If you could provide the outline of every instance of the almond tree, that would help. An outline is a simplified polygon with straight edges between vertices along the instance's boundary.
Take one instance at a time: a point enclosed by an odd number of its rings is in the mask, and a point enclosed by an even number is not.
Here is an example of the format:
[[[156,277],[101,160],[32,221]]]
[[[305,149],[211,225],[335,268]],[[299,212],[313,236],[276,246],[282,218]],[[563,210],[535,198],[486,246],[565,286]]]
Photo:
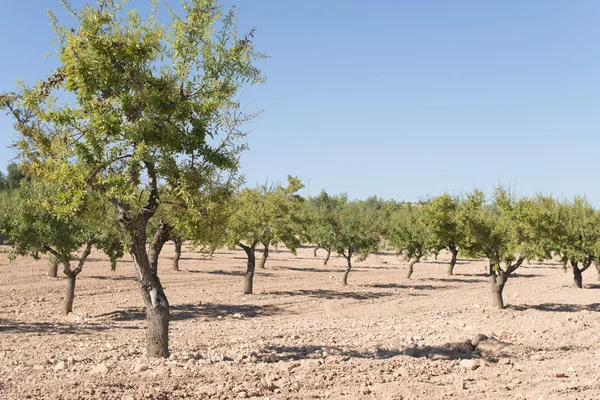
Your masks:
[[[226,110],[240,110],[236,95],[243,85],[263,82],[259,71],[252,62],[260,56],[253,48],[253,32],[240,36],[236,27],[237,12],[223,12],[223,6],[214,0],[182,1],[182,15],[169,7],[170,16],[161,15],[156,1],[147,17],[127,8],[127,0],[100,0],[94,5],[86,5],[72,13],[76,20],[74,27],[64,26],[50,13],[52,25],[57,37],[59,66],[49,76],[32,87],[23,84],[17,93],[6,93],[0,96],[0,103],[15,119],[15,127],[21,137],[17,145],[28,174],[70,188],[55,205],[68,209],[79,209],[89,191],[96,192],[113,206],[136,271],[147,320],[147,356],[152,357],[168,357],[169,304],[161,283],[151,267],[146,246],[148,223],[161,207],[159,183],[164,183],[181,201],[189,203],[204,181],[206,169],[229,168],[238,162],[237,151],[230,150],[241,134],[229,136],[229,129],[223,132],[224,120],[231,119]]]
[[[314,250],[314,255],[316,258],[316,252],[319,247],[327,251],[326,256],[323,261],[323,265],[327,265],[332,251],[333,240],[338,222],[336,217],[340,209],[347,201],[346,196],[330,196],[323,190],[318,197],[312,198],[305,203],[304,212],[304,218],[303,241],[311,243],[317,246]]]
[[[517,199],[503,187],[498,187],[490,204],[486,203],[484,194],[477,190],[467,196],[460,213],[461,226],[465,231],[465,239],[463,243],[463,248],[466,254],[475,257],[486,257],[489,261],[489,271],[492,294],[493,305],[498,308],[504,308],[503,290],[508,279],[523,263],[527,259],[536,259],[541,260],[550,258],[555,228],[555,214],[550,206],[552,199],[540,197],[533,199]]]
[[[575,287],[582,288],[582,273],[588,269],[597,258],[600,250],[600,216],[585,198],[575,197],[572,203],[566,202],[558,205],[559,219],[557,226],[558,233],[556,243],[555,253],[561,258],[565,271],[569,263],[573,273]]]
[[[453,274],[456,263],[460,245],[464,237],[464,233],[460,226],[459,215],[460,203],[460,199],[445,193],[430,200],[424,207],[423,220],[429,234],[429,239],[436,252],[445,249],[451,253],[451,260],[446,273],[451,276]]]
[[[123,244],[115,221],[103,218],[112,211],[103,206],[87,207],[88,211],[86,215],[68,216],[55,214],[44,202],[57,189],[41,185],[21,184],[20,187],[0,196],[0,232],[8,236],[15,244],[11,253],[12,261],[17,256],[32,256],[38,259],[40,254],[47,254],[63,266],[63,272],[67,277],[67,287],[63,309],[65,315],[72,312],[77,277],[82,271],[85,262],[93,247],[103,251],[109,256],[113,269],[116,265],[116,260],[124,255]],[[72,256],[83,246],[84,250],[78,258],[76,266],[71,265],[77,257]]]
[[[414,269],[414,265],[430,254],[433,246],[431,242],[431,238],[423,217],[423,206],[420,204],[400,203],[398,204],[392,203],[388,207],[392,207],[384,230],[383,236],[388,247],[396,251],[397,254],[404,257],[408,263],[408,267],[406,277],[410,279]]]
[[[231,203],[231,216],[228,223],[227,232],[227,240],[231,248],[239,247],[243,249],[247,256],[247,267],[244,280],[244,294],[253,294],[253,281],[256,264],[255,250],[259,243],[267,244],[275,242],[282,242],[294,255],[300,243],[298,237],[301,227],[295,216],[298,212],[295,201],[290,201],[290,196],[302,187],[297,178],[289,176],[287,189],[280,186],[268,189],[264,186],[252,189],[246,188],[234,197]]]

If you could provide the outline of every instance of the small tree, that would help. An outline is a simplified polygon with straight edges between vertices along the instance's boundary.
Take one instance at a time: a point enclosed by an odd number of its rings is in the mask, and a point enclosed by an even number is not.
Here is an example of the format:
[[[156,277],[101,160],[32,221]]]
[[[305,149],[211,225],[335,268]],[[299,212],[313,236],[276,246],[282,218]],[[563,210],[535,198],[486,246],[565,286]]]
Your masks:
[[[554,216],[552,209],[548,207],[548,199],[541,198],[535,199],[517,199],[502,186],[495,190],[493,201],[489,205],[485,201],[485,197],[479,189],[468,195],[460,212],[461,226],[465,231],[465,238],[463,246],[466,254],[476,257],[485,256],[489,261],[489,272],[491,284],[493,305],[498,308],[504,308],[503,290],[508,279],[522,264],[524,260],[534,258],[541,260],[550,257],[551,245],[553,239],[555,223]]]
[[[459,216],[460,208],[460,199],[445,193],[430,200],[424,207],[423,220],[429,234],[429,239],[436,252],[445,249],[451,253],[451,260],[446,273],[451,276],[453,274],[456,263],[460,245],[464,237],[464,233],[460,226]]]
[[[323,265],[327,265],[331,254],[334,239],[339,222],[337,217],[342,207],[346,204],[347,200],[346,196],[330,196],[323,190],[319,196],[308,200],[305,204],[303,221],[304,227],[302,236],[303,240],[314,244],[317,246],[314,250],[314,255],[316,258],[316,250],[321,248],[327,251],[326,256],[323,261]]]
[[[419,204],[414,205],[409,203],[403,203],[397,204],[391,203],[392,210],[389,215],[387,223],[385,227],[383,236],[388,246],[396,251],[397,254],[403,256],[408,263],[408,267],[406,277],[410,279],[414,269],[414,265],[430,254],[432,246],[430,235],[424,222],[423,213],[423,206]]]
[[[295,218],[296,212],[295,201],[291,201],[288,197],[301,188],[298,179],[290,176],[288,180],[288,188],[279,186],[269,189],[263,186],[253,189],[244,189],[231,201],[232,211],[227,230],[228,243],[231,248],[238,246],[244,250],[247,256],[247,268],[244,281],[244,294],[253,294],[253,279],[256,265],[255,254],[256,247],[260,242],[267,245],[273,242],[283,242],[290,251],[294,254],[300,243],[297,235],[300,230],[298,222]]]
[[[20,185],[20,187],[2,195],[0,199],[0,232],[9,236],[14,243],[14,248],[11,254],[11,260],[18,256],[32,256],[37,259],[40,254],[47,254],[63,266],[63,272],[67,277],[67,288],[64,305],[64,315],[72,312],[76,281],[93,246],[105,252],[109,257],[114,268],[117,259],[123,256],[123,242],[115,224],[111,225],[103,222],[106,214],[111,211],[101,207],[96,208],[97,213],[72,217],[54,214],[44,202],[53,190],[44,186]],[[83,246],[85,246],[76,267],[71,266],[74,259],[72,254]]]
[[[600,247],[600,220],[599,215],[596,211],[585,198],[575,197],[572,203],[564,202],[558,206],[559,218],[557,226],[558,233],[556,243],[555,252],[561,258],[565,272],[569,263],[573,273],[575,287],[582,288],[582,273],[588,269],[596,259],[599,253]]]
[[[368,213],[369,209],[364,202],[355,201],[353,202],[346,202],[346,196],[340,196],[334,199],[333,204],[338,203],[335,209],[333,224],[331,225],[332,231],[332,235],[329,242],[325,242],[326,248],[330,248],[338,254],[344,257],[347,263],[347,267],[342,278],[342,283],[345,287],[348,283],[348,276],[352,269],[352,261],[353,257],[359,261],[365,260],[370,254],[377,252],[380,238],[376,223],[374,213]]]
[[[56,182],[70,189],[63,196],[61,208],[78,209],[89,191],[97,193],[112,205],[132,256],[147,317],[147,354],[151,357],[168,357],[169,304],[161,283],[151,267],[146,246],[148,224],[160,206],[159,182],[163,182],[179,199],[186,201],[195,195],[207,172],[238,164],[238,153],[232,145],[244,134],[236,129],[231,136],[229,127],[248,118],[239,118],[240,110],[237,94],[242,85],[263,82],[259,70],[252,64],[259,55],[252,46],[253,32],[241,37],[236,28],[237,13],[234,9],[223,14],[221,4],[214,0],[182,1],[183,16],[170,9],[170,21],[165,24],[156,1],[146,19],[134,10],[126,9],[127,0],[98,0],[95,6],[87,5],[73,12],[78,24],[72,28],[59,24],[52,13],[51,20],[59,42],[58,54],[59,66],[47,79],[32,87],[22,86],[19,92],[0,95],[0,105],[9,111],[16,121],[15,127],[21,136],[18,146],[29,173],[46,181]]]

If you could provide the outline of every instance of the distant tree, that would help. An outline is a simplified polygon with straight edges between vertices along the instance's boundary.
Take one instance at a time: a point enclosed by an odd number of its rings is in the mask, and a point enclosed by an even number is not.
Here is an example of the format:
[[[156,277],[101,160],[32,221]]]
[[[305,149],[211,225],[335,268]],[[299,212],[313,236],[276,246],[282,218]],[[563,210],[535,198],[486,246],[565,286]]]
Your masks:
[[[445,249],[451,253],[451,260],[447,271],[448,275],[453,275],[454,269],[456,263],[460,245],[464,237],[464,233],[460,226],[459,214],[460,210],[460,198],[451,196],[448,193],[435,197],[423,206],[423,221],[429,234],[429,241],[436,252]]]
[[[384,228],[383,238],[384,238],[388,247],[395,250],[398,255],[404,257],[408,263],[408,267],[406,276],[409,280],[413,273],[414,265],[430,254],[432,247],[431,238],[428,230],[424,222],[423,205],[406,203],[397,203],[391,205],[392,209]]]
[[[569,264],[573,272],[574,283],[576,287],[582,288],[582,273],[588,269],[598,257],[600,250],[600,217],[598,213],[589,203],[585,198],[579,197],[575,197],[572,203],[566,202],[561,203],[558,207],[559,218],[557,226],[558,233],[556,243],[555,253],[561,258],[565,272]]]
[[[300,225],[294,216],[296,203],[287,198],[302,187],[298,179],[290,176],[287,188],[280,186],[268,189],[264,186],[252,189],[246,188],[236,195],[231,203],[232,211],[227,230],[228,243],[231,248],[239,247],[243,249],[247,256],[247,267],[244,282],[244,294],[253,294],[253,281],[256,264],[255,252],[256,246],[260,243],[268,245],[274,242],[282,242],[294,255],[300,243],[298,236],[300,229]]]
[[[8,180],[6,175],[1,171],[0,172],[0,191],[3,191],[8,190]]]
[[[60,263],[63,267],[63,272],[67,277],[67,288],[64,305],[64,315],[72,311],[77,276],[81,273],[85,262],[91,251],[93,246],[105,252],[109,257],[114,268],[117,259],[123,256],[123,243],[116,224],[110,225],[111,220],[105,220],[106,213],[111,211],[105,208],[96,208],[97,213],[71,217],[55,214],[45,204],[46,199],[57,189],[44,186],[22,185],[5,194],[0,197],[0,232],[7,235],[14,243],[11,260],[18,256],[32,256],[37,259],[40,254],[49,254],[54,263]],[[85,247],[76,266],[71,266],[75,258],[72,254],[83,246]]]
[[[303,240],[315,244],[314,255],[316,258],[316,251],[320,248],[326,250],[326,256],[323,261],[323,265],[327,265],[331,254],[334,238],[339,221],[337,217],[341,209],[347,201],[346,196],[330,196],[323,190],[319,196],[310,199],[305,203],[304,212],[304,231]]]
[[[206,170],[227,169],[238,163],[239,155],[236,144],[243,135],[239,127],[254,115],[245,113],[239,103],[239,90],[246,85],[263,82],[263,78],[252,62],[263,56],[255,51],[252,43],[254,31],[241,36],[236,28],[237,12],[233,9],[223,12],[223,5],[214,0],[183,1],[182,12],[170,7],[166,17],[156,1],[146,17],[126,6],[127,2],[119,0],[98,0],[95,5],[85,5],[71,13],[76,19],[76,27],[63,26],[50,14],[58,44],[57,57],[60,64],[47,78],[32,87],[22,86],[19,92],[0,94],[0,105],[12,115],[21,138],[17,144],[28,174],[40,179],[57,183],[69,188],[61,200],[60,208],[77,210],[89,191],[96,192],[115,208],[115,221],[119,222],[138,277],[140,293],[146,310],[147,326],[147,356],[152,357],[168,357],[169,304],[160,281],[151,268],[146,245],[148,223],[162,206],[158,184],[163,184],[184,202],[192,198],[204,181]],[[233,135],[229,126],[236,126]]]
[[[486,257],[489,261],[489,271],[491,284],[493,305],[498,308],[504,308],[503,290],[508,279],[523,263],[527,259],[535,259],[542,260],[550,257],[551,248],[554,232],[555,221],[552,209],[547,207],[548,199],[543,198],[519,200],[505,188],[500,187],[496,189],[491,203],[485,203],[485,197],[481,191],[477,190],[467,196],[460,213],[461,225],[465,231],[465,238],[463,246],[465,253],[474,257]]]
[[[345,258],[347,266],[342,278],[342,283],[345,287],[348,283],[348,276],[352,269],[352,260],[353,258],[359,261],[365,260],[371,254],[377,252],[380,239],[376,218],[371,209],[363,202],[358,201],[350,202],[346,202],[346,196],[333,197],[333,215],[332,234],[329,240],[323,244]]]
[[[7,170],[8,176],[7,174],[6,180],[9,191],[15,189],[20,185],[21,181],[26,180],[26,175],[22,171],[19,165],[15,163],[8,164]]]

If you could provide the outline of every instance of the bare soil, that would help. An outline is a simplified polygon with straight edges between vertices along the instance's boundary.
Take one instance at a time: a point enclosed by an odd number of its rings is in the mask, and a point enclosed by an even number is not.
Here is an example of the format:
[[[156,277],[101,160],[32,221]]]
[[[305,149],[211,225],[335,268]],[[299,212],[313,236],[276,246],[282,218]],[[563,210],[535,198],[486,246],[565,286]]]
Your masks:
[[[0,254],[0,399],[230,399],[234,398],[299,399],[600,399],[600,303],[600,285],[593,270],[584,273],[584,289],[573,288],[571,272],[565,274],[557,263],[524,265],[508,282],[504,292],[507,310],[492,309],[485,261],[459,260],[453,277],[445,276],[449,255],[417,264],[411,281],[404,278],[407,265],[393,255],[382,253],[357,263],[350,275],[348,288],[340,284],[346,260],[333,257],[327,266],[312,256],[312,248],[302,248],[295,257],[286,250],[272,251],[265,270],[256,270],[254,295],[242,295],[245,258],[242,251],[219,250],[212,259],[189,251],[182,256],[180,273],[171,270],[172,245],[166,245],[158,270],[173,311],[170,334],[172,356],[166,361],[145,358],[145,319],[131,261],[125,257],[113,273],[106,257],[94,252],[77,281],[74,313],[66,317],[61,315],[66,279],[46,277],[47,260],[19,259],[10,264],[6,253]],[[471,343],[479,333],[491,339]]]

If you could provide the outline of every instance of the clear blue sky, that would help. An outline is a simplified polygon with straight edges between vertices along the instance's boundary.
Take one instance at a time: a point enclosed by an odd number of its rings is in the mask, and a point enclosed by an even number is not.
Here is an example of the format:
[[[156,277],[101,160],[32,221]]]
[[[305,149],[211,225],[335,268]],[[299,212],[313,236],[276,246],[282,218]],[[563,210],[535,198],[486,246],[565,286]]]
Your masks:
[[[347,192],[351,198],[364,198],[371,195],[397,199],[414,200],[446,191],[460,193],[479,187],[489,191],[498,181],[514,185],[520,194],[542,193],[569,196],[585,193],[593,204],[600,207],[600,2],[593,0],[567,1],[544,0],[487,2],[478,0],[349,2],[339,0],[319,1],[239,0],[241,29],[257,28],[256,46],[271,56],[260,63],[268,83],[244,92],[243,100],[255,107],[269,107],[247,139],[251,149],[241,158],[249,186],[268,181],[284,181],[288,174],[297,175],[309,185],[313,196],[323,187],[331,193]],[[54,48],[44,8],[60,9],[57,2],[44,0],[10,1],[0,1],[0,50],[3,55],[0,65],[0,90],[11,89],[17,77],[30,82],[44,76],[55,60],[42,58]],[[4,167],[15,154],[6,148],[14,138],[10,120],[2,114],[0,118],[0,167]],[[147,5],[145,0],[134,0],[134,4]]]

